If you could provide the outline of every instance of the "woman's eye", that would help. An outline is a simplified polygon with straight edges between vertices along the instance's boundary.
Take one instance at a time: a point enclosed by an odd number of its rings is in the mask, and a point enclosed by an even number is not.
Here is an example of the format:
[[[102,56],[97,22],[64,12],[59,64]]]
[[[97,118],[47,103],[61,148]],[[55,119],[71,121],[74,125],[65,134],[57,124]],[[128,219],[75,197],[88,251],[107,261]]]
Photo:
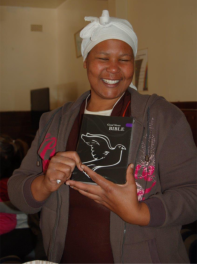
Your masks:
[[[108,60],[108,58],[100,58],[102,57],[98,58],[100,60]]]
[[[126,62],[130,61],[127,59],[121,59],[120,61]]]

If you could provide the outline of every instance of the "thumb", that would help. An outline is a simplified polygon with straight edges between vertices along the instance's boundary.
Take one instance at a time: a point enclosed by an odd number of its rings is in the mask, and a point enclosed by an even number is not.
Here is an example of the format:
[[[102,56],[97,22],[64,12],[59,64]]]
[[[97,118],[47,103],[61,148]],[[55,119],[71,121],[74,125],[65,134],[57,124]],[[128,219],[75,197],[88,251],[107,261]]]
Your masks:
[[[83,171],[82,165],[83,165],[81,161],[81,160],[76,163],[77,168],[81,171]]]
[[[126,176],[126,181],[128,184],[132,184],[135,183],[134,174],[134,164],[129,164],[127,169]]]

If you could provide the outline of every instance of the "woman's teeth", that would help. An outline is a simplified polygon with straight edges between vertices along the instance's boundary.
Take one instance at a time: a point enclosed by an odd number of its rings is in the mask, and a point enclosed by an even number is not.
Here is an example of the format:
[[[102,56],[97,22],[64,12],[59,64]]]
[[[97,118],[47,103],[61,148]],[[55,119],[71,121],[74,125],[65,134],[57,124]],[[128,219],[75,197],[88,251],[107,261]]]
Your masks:
[[[114,80],[102,79],[105,83],[110,84],[115,84],[119,82],[119,80]]]

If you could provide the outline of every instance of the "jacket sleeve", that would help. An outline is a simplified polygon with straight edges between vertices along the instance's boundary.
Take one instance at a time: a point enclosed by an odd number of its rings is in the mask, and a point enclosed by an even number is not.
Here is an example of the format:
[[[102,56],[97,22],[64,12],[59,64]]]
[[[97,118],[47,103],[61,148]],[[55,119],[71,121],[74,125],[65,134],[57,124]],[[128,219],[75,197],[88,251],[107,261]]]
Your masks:
[[[158,164],[159,178],[161,186],[161,191],[145,201],[149,208],[151,216],[150,226],[184,225],[193,222],[197,219],[197,150],[193,140],[191,130],[185,118],[182,114],[181,116],[175,123],[170,125],[170,129],[168,129],[168,133],[162,145],[162,147],[158,157]]]
[[[20,211],[14,206],[13,205],[10,201],[6,201],[4,202],[0,202],[0,213],[4,213],[15,214],[22,214],[24,213]]]
[[[42,165],[37,166],[38,157],[37,152],[38,154],[38,149],[39,131],[38,131],[34,140],[32,143],[31,147],[23,160],[21,165],[19,169],[15,170],[8,182],[8,192],[10,199],[10,200],[14,206],[16,206],[19,210],[28,214],[33,214],[39,212],[44,202],[38,202],[32,197],[30,186],[31,188],[31,183],[37,176],[42,174]]]

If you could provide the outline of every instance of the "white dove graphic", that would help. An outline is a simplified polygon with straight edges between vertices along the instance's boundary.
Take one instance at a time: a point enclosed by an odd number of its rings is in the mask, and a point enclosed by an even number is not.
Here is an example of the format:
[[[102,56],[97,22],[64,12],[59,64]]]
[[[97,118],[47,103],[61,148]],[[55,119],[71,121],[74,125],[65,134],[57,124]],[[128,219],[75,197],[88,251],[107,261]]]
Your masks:
[[[101,168],[114,166],[120,163],[122,158],[122,151],[127,149],[126,148],[126,147],[121,144],[118,144],[114,147],[112,147],[109,139],[107,136],[100,134],[93,134],[87,133],[81,135],[81,139],[89,146],[91,147],[91,154],[93,158],[93,160],[87,161],[82,163],[90,167],[94,171]]]

